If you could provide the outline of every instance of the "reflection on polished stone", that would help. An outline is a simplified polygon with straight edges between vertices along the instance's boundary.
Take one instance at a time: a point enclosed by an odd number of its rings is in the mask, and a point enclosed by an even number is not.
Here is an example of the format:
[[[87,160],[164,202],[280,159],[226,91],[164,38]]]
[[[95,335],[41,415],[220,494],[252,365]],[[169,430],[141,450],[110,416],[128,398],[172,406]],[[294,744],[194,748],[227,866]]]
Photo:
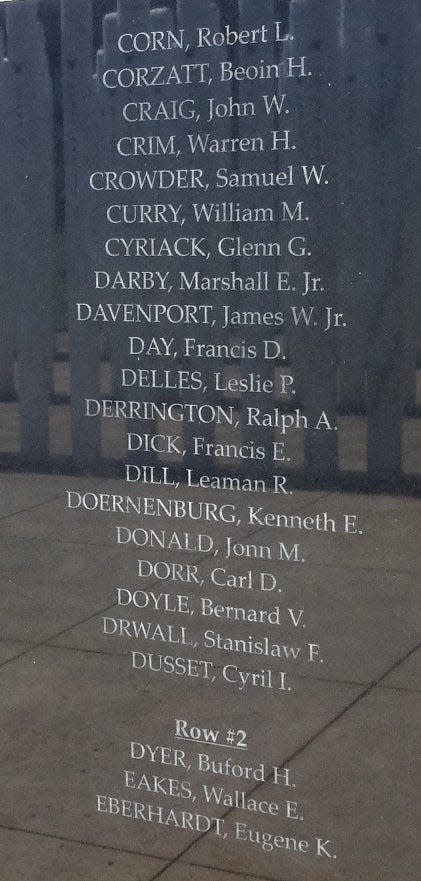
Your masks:
[[[45,881],[55,879],[62,881],[125,881],[151,881],[165,865],[164,861],[156,860],[133,854],[123,853],[118,849],[97,847],[81,842],[73,842],[57,837],[42,835],[15,830],[8,831],[0,830],[0,848],[2,860],[2,870],[9,881]]]
[[[3,789],[0,817],[6,857],[17,845],[11,836],[28,835],[15,878],[25,877],[30,856],[34,881],[54,870],[59,881],[102,878],[150,881],[157,875],[169,881],[227,881],[232,877],[298,881],[396,881],[395,865],[399,865],[400,881],[413,881],[415,875],[414,816],[415,756],[411,755],[418,698],[416,620],[417,521],[421,503],[388,496],[344,496],[299,492],[283,506],[284,515],[306,517],[309,528],[322,513],[339,525],[344,511],[358,518],[363,534],[345,536],[329,530],[314,536],[313,530],[282,529],[281,541],[302,542],[305,564],[266,558],[258,565],[246,555],[235,558],[235,578],[223,588],[222,570],[231,571],[231,562],[208,553],[191,555],[204,583],[172,587],[149,578],[141,589],[172,598],[183,591],[194,614],[187,627],[197,647],[161,645],[135,636],[133,630],[114,633],[112,622],[154,621],[153,610],[117,605],[117,591],[140,589],[134,572],[140,549],[116,544],[116,529],[122,515],[64,509],[65,490],[119,494],[122,482],[50,477],[40,482],[22,475],[15,504],[7,502],[8,480],[3,481],[5,512],[0,524],[1,574],[7,614],[2,616],[0,654],[4,725],[10,736],[0,749]],[[183,744],[190,770],[132,758],[130,742],[176,750],[175,721],[181,717],[192,724],[223,732],[229,726],[247,733],[247,753],[195,742]],[[160,654],[191,655],[214,663],[215,682],[137,669],[131,663],[132,652]],[[242,546],[276,548],[271,515],[264,526],[247,522],[250,505],[275,516],[281,507],[258,497],[238,506],[243,522]],[[293,689],[288,693],[248,681],[242,690],[223,679],[224,668],[239,668],[246,674],[282,666]],[[264,638],[286,649],[321,642],[317,663],[304,656],[265,659],[243,649]],[[200,827],[166,825],[170,811],[213,815],[229,832],[226,840]],[[194,804],[151,789],[154,777],[187,781],[197,800]],[[159,823],[133,818],[134,802],[162,807]],[[292,795],[273,783],[274,769],[288,767],[296,786]],[[264,818],[251,809],[254,804],[276,803],[284,811],[287,800],[300,806]],[[204,530],[223,548],[228,527],[212,522]],[[261,591],[255,573],[262,570],[276,578],[276,591]],[[209,630],[232,642],[219,648],[202,641]],[[158,623],[180,627],[176,615],[160,610]],[[237,776],[221,771],[227,759],[238,764]],[[200,616],[204,595],[217,615]],[[124,516],[125,527],[139,527],[137,518]],[[147,554],[152,561],[161,559],[157,548]],[[301,623],[300,610],[304,610],[306,630],[294,625]],[[183,497],[199,500],[198,490]],[[131,804],[122,815],[122,799]],[[238,504],[235,494],[223,499]]]

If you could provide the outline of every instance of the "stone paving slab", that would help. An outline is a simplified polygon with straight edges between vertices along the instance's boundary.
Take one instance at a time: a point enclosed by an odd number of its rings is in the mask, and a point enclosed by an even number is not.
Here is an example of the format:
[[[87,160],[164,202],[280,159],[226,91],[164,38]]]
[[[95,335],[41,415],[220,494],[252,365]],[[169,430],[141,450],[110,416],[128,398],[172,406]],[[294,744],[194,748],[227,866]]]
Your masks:
[[[331,493],[323,500],[324,510],[341,522],[344,513],[358,516],[358,528],[364,532],[362,536],[343,535],[329,536],[329,542],[325,542],[326,536],[311,532],[306,537],[306,545],[308,558],[320,564],[340,565],[354,569],[360,567],[379,570],[407,571],[415,574],[419,572],[421,567],[421,556],[419,539],[421,524],[421,500],[387,495],[356,495]]]
[[[211,865],[240,874],[252,869],[274,880],[305,881],[396,881],[396,866],[399,866],[399,881],[413,881],[418,877],[421,855],[417,805],[420,767],[417,732],[421,707],[421,696],[376,688],[359,701],[302,751],[290,764],[297,781],[297,796],[304,821],[282,821],[269,817],[263,823],[244,811],[233,811],[229,821],[281,835],[302,838],[310,842],[313,856],[281,850],[265,854],[259,846],[243,843],[237,847],[228,839],[215,848],[209,836],[203,838],[182,857],[197,864]],[[325,846],[330,856],[314,857],[315,837],[331,841]],[[266,784],[254,795],[264,798],[273,797],[274,787]]]
[[[34,510],[57,496],[60,492],[60,483],[57,478],[46,475],[0,473],[0,518],[9,517],[18,513],[26,512],[30,509],[35,520]]]
[[[149,795],[124,786],[123,771],[128,768],[137,772],[138,766],[130,757],[129,741],[179,746],[174,738],[175,719],[180,717],[226,729],[227,725],[248,730],[250,695],[242,695],[217,682],[212,686],[203,681],[175,677],[129,670],[127,659],[41,647],[0,669],[0,685],[4,696],[2,710],[3,729],[9,734],[0,744],[0,764],[2,768],[2,799],[0,807],[0,825],[130,850],[154,857],[172,859],[195,838],[197,833],[96,812],[96,795],[145,800]],[[319,682],[304,682],[299,694],[280,696],[274,691],[256,687],[253,694],[254,720],[249,737],[249,751],[238,756],[253,767],[262,761],[278,764],[304,745],[359,695],[359,688]],[[204,779],[196,767],[197,745],[186,745],[186,755],[192,768],[182,771],[177,768],[163,769],[155,764],[139,763],[139,773],[185,775],[195,791]],[[149,800],[179,809],[192,807],[191,802],[150,795]],[[216,758],[226,759],[227,750],[215,748]],[[239,784],[231,777],[225,784],[232,788]]]
[[[247,688],[242,694],[222,681],[222,668],[229,663],[253,672],[265,662],[257,656],[204,649],[201,640],[204,627],[239,638],[268,635],[268,626],[194,617],[195,650],[104,636],[101,631],[102,614],[146,620],[143,611],[113,608],[117,586],[140,587],[134,575],[139,549],[115,545],[114,529],[121,516],[69,511],[64,506],[63,489],[124,493],[128,487],[120,481],[23,476],[15,483],[0,476],[0,581],[2,601],[0,629],[0,685],[2,689],[2,729],[8,733],[0,744],[2,779],[0,826],[27,831],[1,831],[0,841],[11,881],[151,881],[157,876],[167,881],[229,881],[234,877],[256,881],[395,881],[389,866],[401,867],[399,881],[415,881],[415,756],[408,752],[417,739],[421,650],[414,651],[419,642],[418,534],[421,502],[393,497],[300,493],[286,500],[281,510],[313,514],[324,510],[339,518],[344,511],[355,513],[369,528],[356,538],[296,531],[282,532],[282,541],[302,541],[308,555],[305,565],[253,560],[243,555],[226,561],[208,554],[198,558],[205,593],[219,602],[265,609],[270,605],[305,609],[306,629],[298,641],[320,641],[324,664],[284,663],[293,693],[281,696],[269,689]],[[95,812],[95,797],[105,786],[107,796],[145,800],[147,793],[123,786],[130,739],[172,744],[174,720],[181,714],[194,723],[251,729],[247,763],[282,763],[291,757],[299,783],[306,833],[334,839],[338,860],[309,859],[279,850],[274,856],[260,849],[189,832]],[[131,670],[129,650],[160,652],[215,660],[216,683]],[[277,598],[236,585],[229,589],[210,584],[214,563],[239,576],[266,569],[277,577]],[[242,543],[273,545],[273,530],[243,521]],[[272,641],[295,645],[292,628],[269,627]],[[260,499],[232,494],[223,498],[238,504],[241,514]],[[219,523],[208,530],[220,548],[226,540],[227,527]],[[260,498],[266,511],[279,511],[278,497]],[[193,766],[192,787],[199,792],[204,779]],[[154,562],[162,558],[162,552],[148,549],[144,555]],[[199,612],[199,591],[191,591],[192,610]],[[231,794],[239,781],[224,778],[223,785]],[[141,587],[166,589],[150,577]],[[279,831],[279,822],[269,820],[264,829]],[[186,522],[158,525],[185,530]],[[379,680],[382,684],[365,695],[368,684]],[[220,818],[226,809],[217,805],[214,814]],[[251,826],[259,828],[259,820],[247,816]],[[220,785],[221,778],[210,774],[209,781]],[[220,503],[220,493],[205,496]],[[262,784],[262,798],[272,787]],[[191,492],[192,499],[203,498],[203,493]]]
[[[110,849],[63,841],[47,836],[0,829],[0,845],[1,871],[4,879],[8,881],[150,881],[165,864],[163,861],[146,858],[141,856],[122,853]]]
[[[143,486],[139,484],[128,484],[122,480],[104,480],[56,476],[50,480],[54,493],[50,502],[41,506],[36,517],[23,509],[20,515],[0,522],[0,536],[74,541],[83,544],[107,544],[114,539],[115,525],[124,525],[157,528],[157,517],[139,517],[135,514],[106,513],[81,507],[69,509],[67,505],[67,491],[81,495],[87,492],[91,496],[85,503],[93,507],[95,503],[92,494],[123,496],[157,498],[209,503],[218,506],[237,505],[239,517],[247,514],[248,504],[259,505],[264,502],[269,509],[282,510],[292,513],[309,508],[325,497],[323,493],[297,492],[291,497],[270,494],[248,493],[208,490],[193,487],[187,488],[181,483],[178,489],[171,487]],[[161,528],[169,528],[170,521],[173,529],[192,530],[208,531],[208,528],[223,537],[229,532],[229,525],[223,522],[203,521],[194,523],[185,519],[171,519],[162,517],[158,522]],[[261,527],[248,523],[245,515],[241,531],[245,535],[255,532]],[[72,496],[72,505],[76,505],[76,495]]]
[[[328,523],[326,530],[314,528],[292,529],[279,529],[273,519],[268,518],[268,525],[256,526],[255,540],[274,546],[277,541],[298,541],[302,543],[303,555],[308,563],[356,569],[360,568],[399,571],[418,572],[421,565],[419,537],[421,525],[421,500],[390,495],[377,495],[334,493],[315,493],[296,492],[288,499],[278,495],[251,494],[242,504],[245,524],[250,525],[253,515],[247,515],[250,507],[254,513],[254,523],[264,520],[265,515],[293,514],[310,519],[320,515],[320,521],[326,516]],[[357,529],[357,534],[344,534],[344,516],[355,517],[355,526],[350,522],[350,528]],[[332,519],[337,531],[332,531]]]
[[[20,655],[31,648],[30,644],[28,644],[18,641],[0,641],[0,664],[8,661]]]
[[[236,873],[223,871],[217,869],[205,868],[199,865],[193,866],[181,860],[168,867],[159,877],[159,881],[266,881],[265,876],[258,876],[251,874],[252,866],[249,867],[249,871],[240,875]],[[278,881],[284,881],[280,877]]]
[[[218,590],[212,582],[211,575],[215,568],[215,560],[205,559],[199,565],[199,577],[205,581],[199,592],[194,586],[187,586],[186,591],[194,616],[186,622],[185,616],[163,615],[148,607],[144,609],[129,605],[116,605],[51,640],[54,645],[119,654],[154,648],[154,643],[135,638],[133,625],[129,625],[132,638],[121,635],[119,621],[187,624],[192,641],[198,642],[202,656],[214,660],[218,665],[240,661],[245,669],[255,669],[262,665],[260,656],[227,650],[221,651],[205,646],[204,635],[210,630],[227,638],[247,641],[250,636],[257,641],[267,635],[272,643],[300,648],[298,661],[284,660],[285,667],[291,675],[359,683],[369,683],[378,679],[418,643],[419,635],[417,613],[419,606],[419,588],[409,573],[343,570],[339,567],[291,567],[278,578],[282,593],[266,594],[259,590]],[[201,595],[216,606],[221,604],[261,611],[279,609],[281,625],[251,624],[246,621],[201,616]],[[241,559],[227,570],[247,579],[251,561]],[[309,643],[320,644],[320,656],[314,663],[309,661]],[[118,596],[114,587],[104,592],[104,606],[109,599],[111,607]],[[151,586],[137,583],[130,578],[123,582],[133,591]],[[294,626],[288,608],[297,616],[305,610],[298,627]],[[166,589],[165,584],[153,587],[159,593]],[[265,571],[276,572],[276,567],[264,566]]]
[[[76,544],[62,543],[58,551],[57,545],[48,541],[40,542],[21,539],[5,539],[0,536],[0,637],[5,640],[16,639],[31,642],[42,641],[79,622],[107,605],[107,596],[104,586],[108,579],[111,586],[119,576],[119,558],[114,548],[89,548],[89,552],[83,553]]]
[[[383,683],[385,687],[398,688],[406,689],[412,691],[421,691],[421,647],[418,650],[412,653],[410,657],[401,664],[389,675],[385,679]]]

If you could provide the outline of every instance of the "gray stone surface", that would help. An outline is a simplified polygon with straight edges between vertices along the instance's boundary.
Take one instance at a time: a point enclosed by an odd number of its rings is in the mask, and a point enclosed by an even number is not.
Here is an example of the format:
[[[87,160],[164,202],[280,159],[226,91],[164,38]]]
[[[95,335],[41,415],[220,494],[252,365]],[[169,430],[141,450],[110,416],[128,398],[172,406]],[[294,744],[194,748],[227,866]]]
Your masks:
[[[172,858],[195,838],[193,833],[96,813],[96,794],[134,798],[140,794],[123,785],[123,771],[130,766],[129,743],[133,740],[154,744],[177,745],[174,736],[175,718],[198,719],[226,730],[227,725],[250,730],[247,764],[282,763],[341,712],[360,693],[357,688],[326,683],[305,681],[299,695],[280,696],[274,692],[256,688],[253,695],[253,714],[258,723],[250,725],[249,709],[250,695],[241,695],[217,683],[212,687],[194,678],[186,685],[185,679],[155,674],[146,675],[130,669],[127,659],[76,651],[42,648],[31,652],[0,670],[0,681],[4,695],[3,723],[10,735],[0,748],[0,761],[3,769],[0,826],[15,827],[132,850],[160,858]],[[187,776],[198,786],[195,758],[197,747],[187,745],[187,756],[192,766]],[[163,774],[162,768],[142,763],[142,772]],[[220,758],[225,758],[227,751],[215,749]],[[233,788],[235,780],[225,781]],[[178,807],[173,798],[171,807]]]
[[[91,846],[75,842],[69,842],[47,836],[0,829],[0,848],[3,877],[10,881],[77,881],[142,881],[150,881],[164,864],[162,861],[146,858],[139,855],[126,854],[111,849]]]
[[[250,866],[248,872],[243,872],[240,876],[238,873],[209,868],[206,868],[200,865],[190,865],[182,860],[178,861],[166,869],[160,877],[159,881],[239,881],[240,877],[244,881],[266,881],[265,876],[258,876],[250,874]]]
[[[301,647],[302,654],[297,661],[288,661],[286,667],[292,676],[316,678],[365,684],[378,679],[412,648],[418,637],[417,614],[419,599],[418,587],[410,574],[347,569],[329,566],[309,566],[304,569],[291,566],[287,574],[279,577],[282,593],[268,596],[259,591],[231,590],[228,595],[211,584],[210,574],[215,564],[215,560],[203,560],[199,572],[207,587],[201,592],[216,604],[226,603],[241,607],[260,609],[280,607],[285,626],[251,625],[247,622],[235,621],[235,633],[231,621],[210,617],[200,620],[200,599],[193,596],[191,605],[196,615],[189,624],[194,639],[203,645],[203,635],[209,629],[223,633],[226,638],[247,639],[251,634],[257,639],[268,635],[273,643]],[[152,611],[115,605],[103,614],[95,615],[83,624],[73,627],[60,636],[52,639],[53,644],[112,653],[123,653],[137,647],[133,643],[138,641],[115,635],[104,635],[104,617],[134,621],[148,621],[156,619]],[[220,664],[237,659],[249,670],[256,666],[256,657],[228,651],[216,654]],[[227,566],[227,571],[245,576],[252,564],[250,560],[241,559]],[[323,662],[309,663],[307,645],[311,642],[320,645],[320,657]],[[291,606],[297,615],[303,609],[305,626],[294,627],[287,613]],[[201,649],[205,657],[215,657],[214,649]],[[113,603],[117,595],[111,587],[107,595]],[[277,572],[276,566],[263,566],[264,571]]]
[[[268,856],[256,847],[233,847],[230,841],[222,842],[215,848],[209,837],[204,838],[183,857],[196,863],[229,869],[240,875],[254,865],[252,870],[276,881],[280,878],[294,881],[396,881],[398,865],[400,881],[414,881],[418,874],[421,857],[421,847],[416,806],[421,759],[417,747],[417,731],[420,709],[420,696],[387,691],[377,688],[361,700],[303,750],[291,764],[298,783],[297,796],[304,818],[304,822],[267,820],[264,825],[265,830],[286,835],[298,835],[314,841],[315,835],[334,843],[327,847],[338,859],[317,858],[280,851]],[[231,814],[231,821],[246,822],[249,826],[261,828],[264,824],[238,811]],[[275,788],[264,785],[258,796],[269,798]]]
[[[57,478],[46,475],[1,473],[0,478],[0,519],[19,513],[25,513],[29,510],[33,513],[41,508],[43,504],[55,498],[61,491]]]
[[[411,691],[421,691],[421,648],[419,648],[400,664],[384,679],[383,684],[385,687],[405,689]]]
[[[0,536],[0,570],[1,600],[0,636],[4,639],[17,639],[34,642],[46,639],[79,622],[107,605],[109,601],[105,585],[109,578],[110,587],[116,579],[119,571],[118,558],[114,549],[94,547],[84,551],[75,544],[61,543],[56,545],[50,541],[33,541],[22,539],[5,539]]]
[[[115,606],[116,586],[175,589],[150,580],[141,586],[134,575],[139,549],[116,546],[114,529],[121,516],[67,511],[64,507],[64,488],[122,492],[122,482],[25,477],[14,486],[5,479],[0,534],[1,625],[0,630],[0,686],[2,690],[2,726],[9,734],[0,744],[2,786],[0,850],[10,881],[152,881],[157,876],[167,881],[304,881],[396,881],[395,865],[400,867],[399,881],[414,881],[416,875],[415,782],[417,757],[409,751],[417,741],[416,720],[419,708],[418,592],[418,531],[420,502],[395,498],[298,493],[281,507],[284,512],[310,514],[326,511],[338,518],[343,511],[359,515],[365,535],[355,537],[284,530],[278,538],[289,543],[301,540],[308,556],[305,564],[203,555],[188,562],[200,562],[201,592],[218,602],[264,609],[270,605],[305,610],[306,627],[252,625],[215,619],[199,620],[199,590],[189,590],[194,616],[188,626],[198,645],[192,649],[102,635],[102,615],[161,621],[163,616]],[[174,745],[174,720],[181,715],[194,723],[248,730],[248,752],[238,757],[252,766],[291,765],[304,820],[300,823],[307,837],[319,835],[334,840],[337,860],[310,858],[279,850],[273,855],[256,847],[193,832],[96,812],[96,794],[189,810],[193,805],[124,786],[123,770],[180,776],[179,770],[130,761],[129,741]],[[234,663],[247,672],[265,665],[258,656],[205,649],[201,643],[205,627],[239,638],[267,636],[288,646],[320,640],[322,663],[284,661],[292,693],[248,687],[242,693],[222,681],[222,666]],[[129,652],[133,650],[197,656],[215,660],[215,682],[131,670]],[[278,587],[272,596],[237,586],[225,590],[210,583],[215,564],[245,578],[249,570],[274,572]],[[233,810],[225,820],[290,835],[295,823]],[[273,545],[273,529],[246,523],[248,499],[242,499],[243,543]],[[204,782],[220,785],[221,776],[197,774],[197,746],[185,747],[192,766],[188,773],[200,808]],[[250,786],[229,776],[221,781],[227,794]],[[208,529],[221,548],[229,531],[220,524]],[[222,761],[228,750],[202,746],[203,751]],[[273,797],[273,786],[263,782],[259,787],[259,798]],[[263,499],[265,511],[277,512],[280,501]],[[162,560],[162,552],[148,550],[145,557]],[[221,818],[227,807],[213,806],[214,815]],[[164,523],[165,528],[180,528],[180,523]]]
[[[22,654],[30,648],[28,644],[18,641],[0,641],[0,664],[4,663]]]

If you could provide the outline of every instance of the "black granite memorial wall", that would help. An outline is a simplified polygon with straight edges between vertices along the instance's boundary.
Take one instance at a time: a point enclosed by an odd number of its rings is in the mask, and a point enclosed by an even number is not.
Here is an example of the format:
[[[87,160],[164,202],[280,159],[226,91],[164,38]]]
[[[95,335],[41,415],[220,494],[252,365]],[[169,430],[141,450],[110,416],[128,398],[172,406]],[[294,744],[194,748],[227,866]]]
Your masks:
[[[385,0],[182,0],[161,4],[138,0],[10,0],[0,8],[0,336],[0,576],[1,580],[0,681],[2,688],[0,875],[9,881],[231,881],[418,881],[419,704],[420,340],[420,3]]]

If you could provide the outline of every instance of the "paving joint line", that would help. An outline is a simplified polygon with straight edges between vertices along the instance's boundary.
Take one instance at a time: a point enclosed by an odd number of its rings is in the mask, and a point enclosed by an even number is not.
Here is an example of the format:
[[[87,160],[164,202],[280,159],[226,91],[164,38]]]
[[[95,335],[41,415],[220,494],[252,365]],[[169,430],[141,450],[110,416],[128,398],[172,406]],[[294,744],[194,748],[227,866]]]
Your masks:
[[[373,682],[358,695],[345,707],[329,721],[317,732],[309,738],[307,742],[297,749],[280,763],[278,763],[278,767],[284,767],[296,760],[300,755],[359,703],[366,697],[388,676],[399,666],[416,652],[421,647],[421,643],[408,652],[389,669],[377,680]],[[190,844],[183,849],[178,856],[173,859],[168,867],[169,869],[178,862],[183,863],[183,857],[202,840],[208,836],[210,830],[202,833]],[[273,777],[273,771],[262,781],[260,781],[247,792],[245,796],[250,797],[262,787],[270,782]],[[227,809],[218,819],[223,821],[237,809],[234,806]],[[165,873],[166,869],[160,871],[149,880],[156,881]]]
[[[31,835],[48,839],[52,839],[82,846],[90,847],[114,852],[122,854],[127,854],[135,856],[158,860],[162,862],[168,861],[168,857],[157,856],[157,855],[131,849],[124,849],[115,845],[101,844],[97,842],[75,838],[50,832],[46,832],[17,826],[11,826],[0,823],[0,830],[17,833]]]

